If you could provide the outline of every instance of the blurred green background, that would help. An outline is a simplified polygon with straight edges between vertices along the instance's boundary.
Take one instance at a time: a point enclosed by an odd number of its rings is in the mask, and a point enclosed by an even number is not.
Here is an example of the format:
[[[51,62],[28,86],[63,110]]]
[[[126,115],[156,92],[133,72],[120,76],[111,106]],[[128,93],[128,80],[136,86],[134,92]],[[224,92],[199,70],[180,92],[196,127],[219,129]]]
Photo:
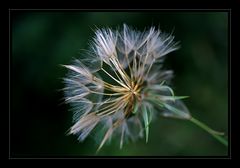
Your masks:
[[[67,71],[59,65],[71,63],[73,58],[80,58],[78,54],[79,49],[87,49],[89,41],[93,36],[95,27],[110,27],[115,28],[121,26],[125,23],[140,30],[154,26],[160,26],[161,30],[170,33],[173,29],[176,40],[181,42],[181,49],[169,54],[165,63],[165,68],[174,70],[173,88],[177,95],[187,95],[191,97],[184,100],[193,116],[202,121],[214,129],[228,134],[228,18],[227,12],[168,11],[132,12],[92,12],[70,11],[36,11],[12,10],[10,14],[11,28],[11,69],[10,77],[11,81],[10,118],[10,157],[59,157],[90,156],[95,155],[97,146],[91,138],[87,138],[85,142],[79,143],[75,136],[66,136],[66,132],[72,124],[71,120],[72,114],[69,110],[69,106],[62,103],[63,93],[58,90],[64,87],[61,78],[65,76]],[[110,145],[106,145],[96,156],[224,156],[228,155],[228,149],[202,130],[188,121],[164,118],[160,118],[150,125],[149,143],[145,144],[145,139],[125,144],[122,150],[119,149],[118,140],[114,139]]]

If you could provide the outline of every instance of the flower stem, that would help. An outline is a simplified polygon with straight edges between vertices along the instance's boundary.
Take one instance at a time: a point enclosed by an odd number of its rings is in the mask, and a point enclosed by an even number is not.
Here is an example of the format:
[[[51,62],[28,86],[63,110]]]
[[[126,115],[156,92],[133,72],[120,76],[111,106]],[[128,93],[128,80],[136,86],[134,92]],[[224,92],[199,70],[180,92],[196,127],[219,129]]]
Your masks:
[[[207,126],[207,125],[192,117],[190,119],[191,123],[192,122],[209,133],[216,139],[220,142],[227,147],[228,145],[228,141],[222,137],[223,135],[224,134],[213,130]]]

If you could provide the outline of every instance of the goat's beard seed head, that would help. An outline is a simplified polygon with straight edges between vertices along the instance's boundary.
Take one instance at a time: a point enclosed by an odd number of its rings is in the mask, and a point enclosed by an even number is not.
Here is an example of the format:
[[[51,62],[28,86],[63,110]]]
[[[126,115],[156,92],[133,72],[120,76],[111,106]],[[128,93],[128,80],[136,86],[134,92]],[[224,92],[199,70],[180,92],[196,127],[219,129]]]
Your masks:
[[[187,119],[191,117],[187,109],[180,99],[185,98],[184,96],[175,96],[173,90],[168,86],[172,76],[172,70],[162,70],[162,65],[165,55],[179,48],[178,43],[174,42],[174,35],[164,33],[152,27],[147,31],[141,32],[133,29],[124,24],[122,29],[115,31],[109,28],[97,30],[89,51],[85,52],[79,60],[75,60],[73,65],[63,65],[71,71],[64,80],[66,85],[65,89],[65,101],[70,104],[74,113],[73,118],[74,125],[70,129],[69,134],[73,134],[78,135],[78,140],[83,141],[91,132],[99,144],[98,150],[102,148],[106,141],[111,139],[112,136],[116,136],[120,143],[120,149],[124,142],[130,140],[135,140],[144,136],[148,142],[149,126],[150,122],[159,116],[172,117]]]

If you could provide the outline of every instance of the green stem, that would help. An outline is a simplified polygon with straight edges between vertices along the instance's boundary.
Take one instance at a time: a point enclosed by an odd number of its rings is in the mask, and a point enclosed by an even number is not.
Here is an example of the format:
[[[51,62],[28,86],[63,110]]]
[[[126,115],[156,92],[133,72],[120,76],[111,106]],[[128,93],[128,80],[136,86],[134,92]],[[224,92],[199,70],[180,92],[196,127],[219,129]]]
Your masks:
[[[228,141],[222,137],[223,133],[220,133],[215,131],[210,128],[205,124],[196,119],[192,117],[190,119],[191,123],[192,122],[209,133],[216,139],[223,144],[223,145],[228,146]]]

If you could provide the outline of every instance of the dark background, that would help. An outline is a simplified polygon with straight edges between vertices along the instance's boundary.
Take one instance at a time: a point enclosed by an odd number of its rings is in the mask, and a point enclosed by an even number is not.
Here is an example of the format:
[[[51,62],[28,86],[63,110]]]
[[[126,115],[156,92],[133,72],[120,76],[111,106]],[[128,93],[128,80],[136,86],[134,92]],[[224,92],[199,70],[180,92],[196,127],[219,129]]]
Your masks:
[[[66,75],[66,70],[59,65],[71,63],[73,58],[81,58],[78,54],[79,49],[87,49],[89,41],[93,36],[95,27],[110,27],[115,28],[121,26],[125,23],[141,30],[154,26],[160,26],[161,30],[170,33],[173,29],[177,41],[181,41],[181,49],[169,54],[165,63],[165,68],[174,70],[173,88],[176,95],[187,95],[191,97],[184,100],[192,115],[205,123],[215,130],[222,131],[228,134],[228,18],[228,12],[192,11],[167,11],[157,12],[153,11],[131,12],[91,12],[69,11],[30,11],[10,10],[11,34],[10,81],[10,157],[57,157],[90,156],[95,155],[97,146],[90,137],[80,144],[75,136],[66,136],[66,132],[72,124],[71,119],[72,115],[68,105],[63,104],[63,93],[59,90],[64,87],[61,79]],[[148,145],[144,139],[124,145],[122,150],[119,149],[118,140],[113,140],[110,145],[105,145],[97,155],[106,156],[227,156],[228,149],[205,132],[188,121],[164,118],[160,118],[150,125],[150,133]]]

